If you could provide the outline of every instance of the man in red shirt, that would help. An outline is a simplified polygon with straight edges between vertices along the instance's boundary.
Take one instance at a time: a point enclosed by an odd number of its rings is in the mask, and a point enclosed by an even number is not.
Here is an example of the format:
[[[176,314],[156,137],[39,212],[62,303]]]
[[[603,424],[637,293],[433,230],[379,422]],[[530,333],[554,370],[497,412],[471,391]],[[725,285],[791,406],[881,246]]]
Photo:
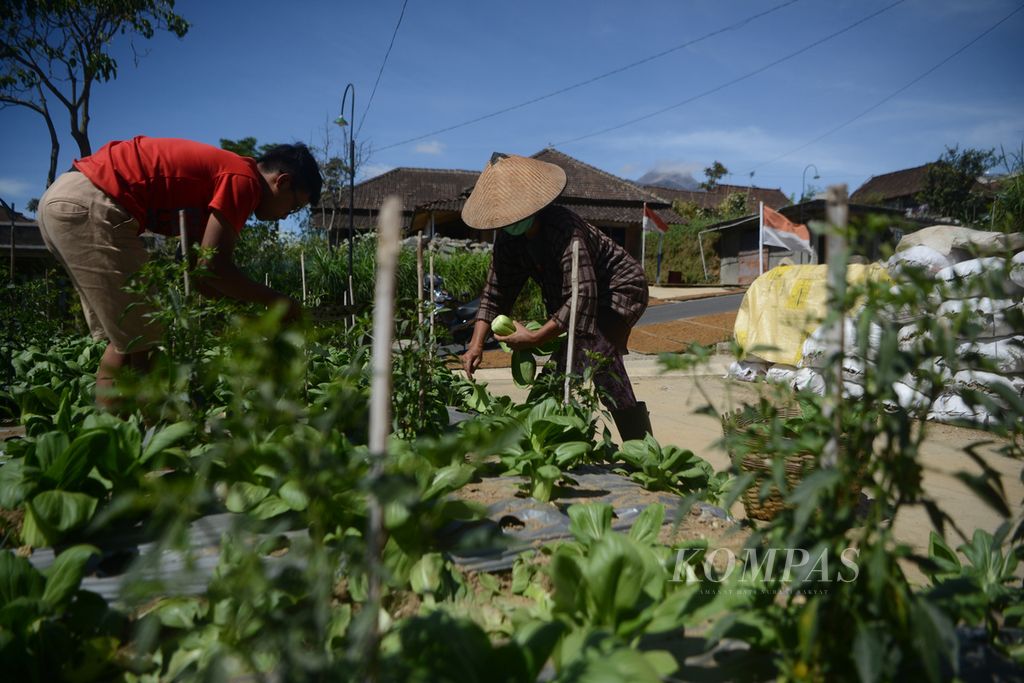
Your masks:
[[[75,161],[72,170],[56,179],[39,201],[38,220],[45,243],[67,270],[80,298],[93,337],[109,341],[97,372],[97,401],[106,406],[113,404],[109,393],[116,371],[128,366],[142,372],[149,368],[152,348],[159,342],[163,331],[150,319],[142,302],[122,289],[127,279],[141,268],[149,256],[139,235],[146,230],[169,236],[179,236],[179,211],[184,210],[190,243],[214,249],[214,256],[203,265],[210,274],[197,282],[197,288],[205,295],[268,305],[283,301],[288,307],[288,319],[298,318],[302,309],[296,301],[243,275],[232,259],[239,233],[251,213],[261,220],[279,220],[320,199],[322,180],[317,163],[307,148],[302,144],[276,146],[256,160],[195,141],[141,137],[109,143],[92,155]]]

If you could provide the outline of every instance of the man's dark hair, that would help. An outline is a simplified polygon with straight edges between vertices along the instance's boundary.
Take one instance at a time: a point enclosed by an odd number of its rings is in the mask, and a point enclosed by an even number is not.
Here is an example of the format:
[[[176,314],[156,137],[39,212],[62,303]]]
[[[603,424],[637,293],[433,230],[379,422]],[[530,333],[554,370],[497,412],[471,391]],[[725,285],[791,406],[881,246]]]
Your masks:
[[[294,179],[296,189],[307,192],[310,198],[310,205],[314,206],[318,204],[320,198],[323,181],[317,162],[307,147],[303,143],[277,145],[268,149],[257,161],[267,171],[291,174]]]

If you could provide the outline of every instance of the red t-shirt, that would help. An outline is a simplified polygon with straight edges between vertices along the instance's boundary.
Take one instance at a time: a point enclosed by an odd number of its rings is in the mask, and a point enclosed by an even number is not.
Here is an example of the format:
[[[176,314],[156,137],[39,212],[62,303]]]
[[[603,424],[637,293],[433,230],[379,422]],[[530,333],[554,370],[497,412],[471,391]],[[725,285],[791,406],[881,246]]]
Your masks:
[[[92,155],[75,161],[74,166],[138,220],[141,229],[171,236],[179,235],[179,211],[185,209],[189,239],[201,240],[211,211],[216,208],[238,233],[261,199],[262,191],[256,160],[205,144],[181,139],[138,136],[127,141],[110,142]]]

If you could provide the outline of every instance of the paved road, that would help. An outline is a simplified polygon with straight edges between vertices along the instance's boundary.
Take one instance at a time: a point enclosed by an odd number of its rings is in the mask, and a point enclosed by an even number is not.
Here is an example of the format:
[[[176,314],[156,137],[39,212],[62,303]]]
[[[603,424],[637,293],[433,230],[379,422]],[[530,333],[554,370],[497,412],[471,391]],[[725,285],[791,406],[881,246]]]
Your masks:
[[[678,302],[671,302],[649,307],[639,321],[638,325],[642,325],[738,310],[743,297],[743,293],[739,293]]]

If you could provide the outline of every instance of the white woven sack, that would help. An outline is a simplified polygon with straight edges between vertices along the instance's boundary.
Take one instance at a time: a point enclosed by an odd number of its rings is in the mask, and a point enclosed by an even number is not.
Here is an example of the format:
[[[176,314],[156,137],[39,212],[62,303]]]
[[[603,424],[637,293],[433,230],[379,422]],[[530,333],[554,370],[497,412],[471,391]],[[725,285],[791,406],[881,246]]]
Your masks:
[[[782,363],[774,365],[767,370],[765,377],[766,381],[779,384],[784,384],[789,385],[792,381],[797,371],[796,367]]]
[[[902,288],[906,286],[918,301],[897,306],[887,302],[879,313],[881,319],[898,324],[903,324],[916,321],[930,314],[934,309],[936,303],[930,300],[926,294],[917,289],[912,285],[893,285],[890,289],[890,295],[899,296],[904,293]]]
[[[918,414],[924,412],[929,408],[930,404],[929,398],[923,393],[919,391],[912,386],[901,381],[893,382],[892,388],[896,396],[896,405],[911,414]]]
[[[953,299],[943,302],[936,311],[936,317],[945,318],[951,322],[963,315],[967,316],[970,321],[978,326],[976,333],[977,338],[981,339],[1001,337],[1024,331],[1015,328],[1013,316],[1007,316],[1008,312],[1021,310],[1021,304],[1011,299],[997,299],[985,297],[963,299]]]
[[[1024,373],[1024,335],[1014,335],[998,339],[980,340],[959,344],[956,350],[958,358],[970,361],[972,357],[977,357],[979,362],[1001,374],[1019,374]]]
[[[925,342],[931,341],[932,336],[929,330],[922,328],[917,322],[900,328],[897,334],[897,339],[898,347],[901,351],[908,352],[919,350]]]
[[[1001,282],[1002,292],[986,291],[987,273],[994,271],[1007,274],[1008,267],[1007,260],[999,256],[991,256],[972,259],[951,265],[937,272],[934,278],[944,285],[944,291],[947,297],[954,298],[962,298],[979,296],[989,294],[1005,297],[1011,297],[1016,296],[1024,292],[1024,288],[1010,279]]]
[[[970,422],[981,426],[985,426],[996,422],[996,417],[984,407],[980,405],[968,406],[962,397],[953,391],[949,391],[940,395],[932,405],[927,415],[927,419],[943,423],[953,423]]]
[[[807,390],[820,395],[824,395],[825,391],[825,379],[820,373],[811,368],[800,368],[794,375],[791,386],[794,390],[799,391]]]
[[[768,364],[761,361],[734,361],[727,367],[726,376],[740,381],[753,382],[765,376]]]
[[[999,396],[993,388],[1001,386],[1018,395],[1024,397],[1024,377],[1017,375],[1005,375],[977,370],[963,370],[953,374],[952,385],[955,389],[967,389],[985,392],[992,395],[999,401]]]
[[[895,253],[891,256],[886,265],[888,271],[892,277],[898,279],[903,272],[907,270],[918,269],[927,274],[934,274],[954,263],[948,254],[944,254],[929,246],[923,245],[918,245]]]
[[[1016,254],[1011,260],[1009,277],[1011,281],[1022,288],[1024,288],[1024,251],[1023,251]]]
[[[819,325],[806,339],[802,347],[802,355],[799,367],[820,368],[828,366],[830,346],[838,346],[838,340],[831,342],[829,338],[830,328],[824,325]],[[843,317],[844,348],[851,350],[856,348],[856,327],[854,321],[848,317]]]

